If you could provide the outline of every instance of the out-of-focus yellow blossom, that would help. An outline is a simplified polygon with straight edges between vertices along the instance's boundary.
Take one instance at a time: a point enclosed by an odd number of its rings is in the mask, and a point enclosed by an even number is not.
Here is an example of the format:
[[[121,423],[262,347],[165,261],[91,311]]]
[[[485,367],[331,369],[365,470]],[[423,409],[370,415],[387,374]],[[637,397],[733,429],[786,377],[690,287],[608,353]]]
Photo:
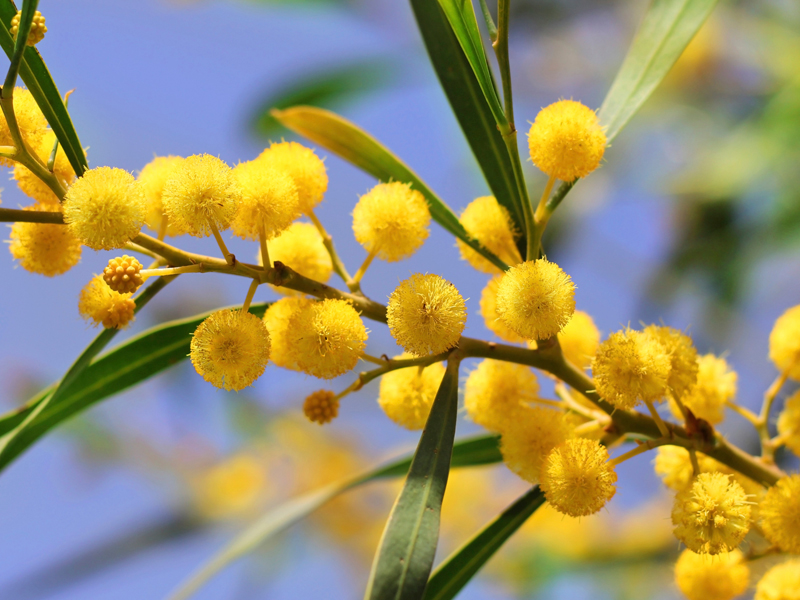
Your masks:
[[[762,578],[757,585],[754,600],[800,600],[800,559],[792,559],[771,568]]]
[[[231,457],[215,465],[194,480],[195,501],[199,512],[205,517],[216,519],[247,516],[259,509],[266,494],[267,477],[264,466],[256,457],[248,454],[240,454]]]
[[[565,358],[574,365],[584,370],[590,366],[600,344],[600,333],[591,316],[583,311],[576,310],[568,323],[557,335],[558,340]],[[528,346],[532,349],[537,349],[537,341],[529,341]]]
[[[507,209],[498,203],[494,196],[484,196],[476,199],[469,204],[462,213],[459,220],[470,237],[474,238],[508,265],[513,266],[523,261],[516,245],[516,240],[519,236],[519,232],[515,231],[511,217]],[[457,244],[462,258],[479,271],[486,273],[495,273],[499,268],[461,240],[457,238]]]
[[[322,200],[328,185],[328,178],[323,160],[316,156],[313,150],[295,142],[281,142],[272,144],[254,160],[263,166],[286,173],[292,178],[297,188],[300,211],[307,214]]]
[[[797,455],[800,455],[800,391],[793,393],[786,401],[785,404],[778,417],[777,426],[778,432],[784,444]]]
[[[675,566],[675,581],[679,588],[689,600],[729,600],[745,592],[749,583],[750,572],[742,554],[739,550],[712,556],[708,554],[698,554],[687,549],[682,552]]]
[[[61,203],[57,195],[36,175],[20,163],[15,163],[13,174],[19,187],[25,194],[39,202],[55,206]],[[67,189],[75,179],[75,173],[60,144],[59,144],[52,172],[56,179]],[[47,165],[56,140],[55,134],[50,130],[46,130],[39,141],[36,147],[31,148],[45,165]]]
[[[17,86],[14,90],[14,112],[19,129],[25,143],[31,148],[37,149],[46,131],[47,121],[28,89]],[[0,113],[0,146],[15,146],[14,142],[4,115]],[[0,164],[12,167],[15,163],[9,159],[0,156]]]
[[[270,259],[273,263],[278,261],[289,267],[301,275],[321,283],[327,283],[331,275],[333,268],[331,258],[323,243],[322,237],[316,227],[309,223],[295,222],[276,237],[270,241],[268,248]],[[281,286],[270,286],[276,291],[285,295],[296,295],[300,293]],[[263,264],[259,253],[258,264]]]
[[[650,325],[644,329],[644,334],[653,337],[661,343],[670,359],[670,370],[667,382],[668,387],[672,395],[680,399],[696,384],[698,369],[697,352],[690,337],[674,328],[664,326]]]
[[[571,427],[561,411],[538,407],[521,410],[516,421],[501,433],[501,450],[504,461],[508,468],[525,480],[533,484],[539,483],[541,479],[541,471],[544,460],[554,448],[568,439],[572,433]]]
[[[410,430],[418,430],[424,427],[432,405],[445,373],[445,367],[440,363],[436,363],[424,368],[415,366],[391,371],[381,377],[378,403],[390,419],[396,423]],[[413,358],[410,354],[404,353],[394,359],[404,359]]]
[[[726,402],[734,400],[737,389],[737,373],[733,371],[725,360],[712,354],[706,354],[697,359],[698,365],[697,384],[681,397],[681,402],[697,417],[705,420],[713,424],[718,424],[724,420],[724,411]],[[683,416],[679,408],[674,402],[670,402],[670,408],[676,418],[682,420]]]
[[[293,370],[300,370],[292,353],[292,339],[290,335],[289,322],[296,313],[302,310],[309,310],[315,301],[305,297],[294,296],[281,299],[270,305],[263,316],[263,320],[270,334],[271,342],[271,349],[270,358],[277,366]]]
[[[502,431],[509,428],[509,423],[517,420],[521,412],[538,398],[539,385],[533,370],[526,366],[507,362],[487,359],[480,362],[476,369],[470,373],[465,384],[464,403],[468,414],[474,422],[492,431]]]
[[[134,321],[135,302],[131,298],[131,293],[121,294],[109,288],[101,275],[96,275],[81,291],[78,308],[81,316],[86,320],[91,320],[95,326],[102,324],[106,328],[124,329]]]
[[[788,376],[795,380],[800,380],[800,304],[786,310],[776,321],[770,334],[769,341],[769,357],[781,373],[788,372]]]
[[[171,155],[169,156],[158,156],[142,168],[137,178],[144,192],[147,203],[147,211],[146,224],[152,230],[158,233],[161,229],[163,220],[167,219],[166,235],[172,237],[181,235],[186,232],[181,230],[165,214],[162,201],[162,196],[165,184],[172,174],[184,161],[184,157]]]
[[[29,272],[41,274],[50,277],[62,274],[74,267],[80,261],[82,249],[81,243],[73,234],[69,228],[58,224],[23,222],[19,221],[11,224],[9,251],[14,258],[20,261],[20,265]],[[37,204],[23,209],[27,211],[52,211],[53,207]]]
[[[497,291],[503,275],[497,275],[490,280],[482,293],[480,303],[480,312],[484,319],[484,322],[487,328],[504,341],[512,343],[520,343],[526,340],[509,328],[501,318],[497,311]]]
[[[759,506],[759,514],[760,524],[766,538],[785,552],[800,554],[800,473],[781,478],[773,487],[769,488]]]

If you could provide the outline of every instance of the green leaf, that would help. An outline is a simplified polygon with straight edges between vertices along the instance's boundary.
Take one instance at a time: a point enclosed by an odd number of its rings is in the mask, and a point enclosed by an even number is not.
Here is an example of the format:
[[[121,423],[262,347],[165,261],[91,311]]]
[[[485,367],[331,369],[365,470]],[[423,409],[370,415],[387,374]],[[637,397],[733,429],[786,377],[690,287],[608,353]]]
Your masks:
[[[23,409],[14,411],[0,419],[0,435],[14,430],[22,420],[40,410],[6,447],[0,455],[0,469],[4,468],[14,459],[43,435],[69,418],[101,401],[135,385],[186,359],[190,351],[191,335],[210,312],[195,317],[167,323],[147,330],[98,358],[69,382],[63,385],[58,397],[46,402],[49,395],[47,391],[42,392],[27,403]],[[262,316],[268,304],[259,304],[250,306],[250,312]],[[98,337],[112,335],[117,330],[105,330]]]
[[[357,477],[333,484],[292,499],[269,512],[250,526],[199,568],[170,596],[168,600],[186,600],[214,576],[231,563],[260,546],[271,536],[287,528],[312,512],[339,494],[375,480],[398,477],[406,475],[412,463],[412,456],[405,456]],[[499,448],[499,436],[487,435],[462,440],[453,444],[452,467],[465,467],[491,464],[503,461]]]
[[[470,540],[457,550],[438,567],[429,580],[423,600],[449,600],[455,597],[458,593],[508,539],[545,501],[544,495],[537,485],[521,497],[480,531]]]
[[[450,359],[442,382],[436,396],[402,490],[395,503],[386,525],[375,557],[364,598],[371,600],[418,600],[423,595],[432,566],[438,541],[441,506],[449,473],[457,417],[459,360]]]
[[[384,182],[397,181],[410,184],[415,189],[421,192],[428,203],[432,218],[449,232],[469,245],[504,271],[508,267],[491,252],[469,237],[451,209],[428,188],[413,171],[370,135],[352,123],[330,111],[308,106],[297,106],[282,110],[273,110],[271,114],[286,127],[336,154]]]
[[[598,113],[601,124],[605,126],[609,143],[614,138],[652,93],[669,71],[716,5],[718,0],[653,0],[638,30],[626,57]]]
[[[76,174],[80,176],[88,167],[86,157],[62,97],[37,49],[33,47],[26,47],[20,67],[20,76],[42,111],[46,119],[59,141]],[[10,33],[10,24],[17,11],[11,0],[0,0],[0,45],[9,57],[13,55],[14,41]]]
[[[436,0],[411,0],[412,8],[426,48],[437,76],[473,153],[495,198],[510,212],[518,231],[525,232],[524,214],[511,160],[504,141],[495,121],[492,112],[469,62],[444,13]],[[523,257],[526,253],[524,234],[518,245]]]

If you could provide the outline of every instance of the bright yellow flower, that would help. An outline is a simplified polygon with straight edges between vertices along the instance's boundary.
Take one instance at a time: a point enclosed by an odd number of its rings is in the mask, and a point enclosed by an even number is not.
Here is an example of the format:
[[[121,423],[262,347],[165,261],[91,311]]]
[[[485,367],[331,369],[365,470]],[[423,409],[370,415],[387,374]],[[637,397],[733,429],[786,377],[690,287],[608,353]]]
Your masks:
[[[81,291],[78,308],[81,316],[86,320],[91,320],[95,326],[102,324],[106,328],[124,329],[134,321],[135,302],[131,298],[131,293],[121,294],[110,289],[100,275],[96,275]]]
[[[285,231],[300,214],[299,196],[294,180],[285,172],[266,167],[262,162],[252,161],[238,164],[233,170],[242,192],[237,214],[231,225],[234,234],[244,239],[257,240],[262,229],[266,239],[271,240]]]
[[[434,400],[445,373],[445,367],[440,363],[435,363],[425,368],[411,367],[390,371],[381,377],[378,403],[389,418],[399,425],[411,430],[419,430],[424,427]],[[395,358],[400,359],[412,358],[410,354],[404,354]]]
[[[247,515],[257,509],[260,501],[265,494],[267,481],[265,467],[253,456],[241,454],[229,458],[217,464],[197,478],[194,487],[199,511],[207,517],[217,519]]]
[[[564,357],[574,365],[584,370],[590,366],[600,344],[600,333],[590,315],[580,310],[576,310],[567,325],[558,333],[557,337]],[[529,341],[528,346],[532,349],[537,349],[537,341]]]
[[[712,354],[708,354],[697,358],[698,365],[697,384],[681,397],[681,401],[697,417],[705,420],[713,424],[717,424],[723,421],[726,402],[734,400],[737,389],[737,375],[723,358],[719,358]],[[677,405],[671,402],[670,407],[676,418],[682,419],[683,417]]]
[[[520,234],[515,229],[508,210],[497,202],[493,196],[484,196],[476,199],[469,204],[462,213],[459,219],[469,236],[477,240],[486,248],[492,252],[505,263],[512,266],[522,261],[519,251],[516,246],[516,240]],[[458,238],[457,244],[462,258],[479,271],[486,273],[497,273],[499,268]]]
[[[296,296],[281,299],[270,305],[263,316],[263,320],[270,334],[271,340],[271,351],[270,358],[277,366],[293,370],[300,370],[292,351],[293,339],[290,334],[289,325],[290,320],[297,312],[308,310],[313,306],[314,301],[308,298]]]
[[[126,255],[121,256],[110,260],[103,273],[103,278],[107,285],[113,290],[120,293],[133,293],[143,284],[144,280],[140,273],[143,266],[136,258]]]
[[[522,410],[508,429],[502,431],[501,450],[506,466],[523,479],[533,484],[539,483],[544,460],[555,447],[564,442],[571,436],[571,428],[561,412],[547,408],[535,407]]]
[[[792,559],[771,568],[762,578],[757,585],[754,600],[800,600],[800,559]]]
[[[781,478],[773,487],[769,488],[759,507],[760,523],[765,536],[768,540],[786,552],[800,555],[800,473]]]
[[[20,163],[15,163],[13,174],[21,191],[38,202],[45,203],[53,206],[61,204],[57,195],[36,175]],[[57,180],[67,189],[75,179],[75,173],[60,144],[59,144],[53,168],[53,173]],[[31,148],[46,166],[47,165],[56,140],[55,134],[50,130],[46,130],[40,139],[37,146]]]
[[[169,155],[171,156],[158,156],[142,168],[137,178],[143,190],[147,203],[147,211],[146,224],[152,230],[158,233],[161,228],[163,218],[168,220],[166,235],[172,237],[181,235],[185,233],[169,220],[164,211],[162,199],[164,187],[167,181],[173,173],[184,161],[184,157]]]
[[[689,600],[730,600],[746,591],[749,583],[750,572],[742,554],[739,550],[713,556],[706,554],[698,554],[686,549],[680,555],[675,567],[675,581],[680,590],[686,595]]]
[[[497,292],[503,274],[493,277],[487,284],[482,293],[480,303],[480,313],[487,328],[504,341],[512,343],[520,343],[526,340],[517,334],[507,326],[500,316],[497,311]]]
[[[29,272],[36,273],[51,277],[65,273],[80,261],[82,248],[80,241],[74,236],[69,228],[63,225],[26,222],[16,222],[11,225],[9,250],[14,258],[20,261],[20,265]],[[52,211],[53,207],[37,204],[23,209],[29,211]]]
[[[286,173],[291,176],[298,190],[300,209],[303,213],[308,213],[322,200],[328,185],[328,178],[324,163],[312,150],[296,142],[281,142],[271,144],[271,146],[263,151],[255,161],[276,170]]]
[[[519,419],[521,413],[538,398],[539,386],[535,373],[529,367],[508,362],[485,359],[479,363],[478,367],[470,373],[465,384],[464,403],[468,414],[474,422],[492,431],[504,431]]]
[[[787,399],[784,406],[779,415],[777,423],[778,434],[783,438],[784,444],[797,455],[800,455],[800,391],[797,391]]]
[[[289,267],[301,275],[321,283],[327,283],[331,275],[333,268],[331,258],[323,243],[322,237],[316,227],[309,223],[295,222],[274,239],[270,240],[268,248],[270,259],[273,263],[278,261]],[[300,293],[281,286],[272,286],[275,291],[285,295],[295,295]],[[261,264],[261,255],[257,261]]]
[[[773,362],[780,372],[788,371],[789,377],[796,380],[800,380],[800,304],[786,310],[776,321],[769,337],[769,357]]]
[[[26,88],[16,87],[14,91],[14,111],[19,129],[23,139],[30,148],[38,148],[42,138],[46,133],[47,122],[31,93]],[[15,146],[4,114],[0,113],[0,146]],[[0,165],[13,166],[14,162],[9,159],[0,157]]]
[[[697,352],[690,337],[674,328],[664,326],[650,325],[644,329],[643,333],[654,338],[660,342],[670,357],[670,371],[667,383],[669,389],[673,396],[681,398],[696,384],[698,369]]]

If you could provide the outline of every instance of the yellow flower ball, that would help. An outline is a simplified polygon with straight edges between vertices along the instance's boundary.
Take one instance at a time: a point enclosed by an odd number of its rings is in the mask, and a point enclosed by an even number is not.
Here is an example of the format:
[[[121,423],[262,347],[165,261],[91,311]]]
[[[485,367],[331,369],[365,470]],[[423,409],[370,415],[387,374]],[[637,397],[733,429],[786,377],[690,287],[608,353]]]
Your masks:
[[[135,258],[127,255],[124,255],[110,260],[103,273],[103,278],[107,285],[113,290],[120,293],[133,293],[143,284],[144,280],[140,272],[144,266]]]
[[[643,330],[644,334],[653,337],[661,343],[670,358],[670,371],[667,384],[672,395],[681,398],[696,384],[698,369],[697,352],[690,337],[673,328],[664,326],[650,325]]]
[[[70,228],[73,234],[87,246],[95,250],[108,250],[122,248],[126,243],[139,234],[146,215],[146,202],[142,191],[131,174],[121,169],[105,167],[99,167],[87,171],[71,185],[67,191],[63,205],[64,221]]]
[[[306,398],[304,402],[303,409],[304,414],[311,422],[315,422],[321,425],[330,422],[338,416],[339,401],[333,391],[327,390],[320,390],[313,393]]]
[[[576,310],[567,325],[559,332],[557,336],[563,355],[570,362],[584,371],[590,366],[600,344],[600,333],[591,316],[583,311]],[[538,347],[536,341],[529,341],[528,345],[532,350]]]
[[[744,489],[732,476],[718,472],[698,474],[690,488],[677,494],[672,513],[672,521],[675,526],[674,535],[692,551],[705,554],[718,554],[734,550],[744,538],[750,528],[751,507]]]
[[[47,29],[44,16],[37,9],[34,13],[29,34],[26,43],[29,46],[34,46],[44,39]],[[22,12],[20,9],[12,19],[9,31],[15,41],[16,39]]]
[[[357,241],[370,253],[375,252],[378,257],[389,262],[395,262],[409,257],[419,249],[429,234],[430,212],[423,195],[408,184],[394,182],[379,184],[360,198],[353,212],[353,230]]]
[[[769,337],[769,357],[781,373],[788,372],[789,377],[795,380],[800,380],[800,304],[786,310],[776,321]]]
[[[441,353],[457,345],[466,324],[466,305],[458,290],[449,282],[435,274],[414,274],[398,286],[389,297],[387,309],[387,320],[390,331],[396,342],[408,352],[417,356],[421,356]]]
[[[690,457],[689,451],[682,447],[670,445],[657,447],[654,462],[654,470],[661,478],[664,485],[676,491],[684,491],[691,487],[694,475]],[[713,459],[697,451],[697,457],[701,472],[709,472],[718,471],[725,466]]]
[[[63,274],[80,262],[82,247],[81,243],[65,225],[25,222],[15,222],[11,226],[9,250],[12,256],[19,261],[21,266],[29,272],[41,274],[50,277]],[[25,208],[26,211],[52,211],[53,207],[38,204]]]
[[[198,327],[193,336],[190,348],[190,359],[198,374],[217,388],[238,391],[250,385],[263,374],[270,356],[270,335],[262,320],[250,313],[239,310],[223,309],[212,313]]]
[[[296,218],[300,216],[300,208],[298,191],[293,179],[285,172],[269,168],[257,161],[239,163],[233,170],[242,191],[241,201],[236,216],[231,225],[234,234],[244,239],[257,240],[262,229],[267,240],[271,240],[289,227]]]
[[[687,549],[682,552],[675,565],[675,580],[677,585],[689,600],[729,600],[745,592],[749,584],[750,572],[742,553],[738,550],[713,556],[706,554],[698,554]]]
[[[592,364],[592,369],[597,392],[606,400],[621,409],[631,409],[641,400],[653,402],[662,400],[667,391],[667,384],[671,366],[670,358],[662,344],[655,338],[634,330],[627,330],[613,333],[599,347]]]
[[[420,368],[415,366],[391,371],[381,377],[378,403],[389,418],[397,424],[410,430],[420,430],[424,428],[433,403],[445,373],[445,367],[440,363],[435,363],[424,368]],[[405,353],[395,358],[400,359],[408,359],[412,356]]]
[[[501,443],[501,450],[505,464],[513,472],[531,484],[539,484],[544,461],[551,451],[570,437],[572,428],[562,412],[546,408],[534,407],[522,411],[510,428],[502,432]]]
[[[705,420],[712,424],[717,424],[723,421],[726,402],[734,400],[737,389],[737,373],[733,371],[725,360],[712,354],[708,354],[697,358],[698,368],[696,385],[681,397],[681,402],[697,417]],[[676,419],[684,419],[679,407],[672,401],[670,407]]]
[[[502,340],[512,343],[522,343],[526,339],[517,334],[507,326],[500,316],[497,311],[497,292],[503,275],[497,275],[490,280],[482,292],[480,303],[480,313],[484,320],[485,326]]]
[[[506,271],[499,284],[497,292],[497,311],[501,319],[510,329],[526,339],[546,339],[558,333],[570,321],[575,309],[574,291],[575,287],[570,277],[556,264],[543,259],[527,261]]]
[[[559,512],[573,517],[586,516],[596,513],[615,495],[617,476],[613,466],[609,464],[609,454],[605,447],[594,440],[575,438],[556,446],[545,458],[541,471],[541,487],[548,502]]]
[[[164,211],[162,199],[164,187],[167,181],[176,169],[183,164],[184,157],[171,155],[169,156],[157,156],[142,168],[137,178],[144,192],[147,204],[147,212],[146,223],[148,227],[156,233],[160,232],[163,220],[167,219],[166,235],[172,237],[182,235],[186,232],[181,230],[174,223],[170,221]]]
[[[270,305],[263,316],[263,320],[270,334],[271,340],[271,351],[270,358],[274,364],[280,367],[296,371],[300,370],[296,362],[292,347],[293,342],[288,329],[291,318],[300,311],[309,311],[315,302],[309,298],[297,296],[293,296],[281,299]]]
[[[464,209],[459,220],[469,235],[480,242],[483,246],[492,252],[507,264],[513,266],[523,261],[515,243],[520,235],[515,229],[509,212],[492,196],[486,196],[475,199]],[[461,240],[457,238],[457,244],[462,258],[479,271],[486,273],[497,273],[499,268],[489,261]]]
[[[797,455],[800,455],[800,391],[797,391],[787,399],[784,406],[779,415],[777,423],[778,434],[783,440],[785,445]]]
[[[366,345],[367,331],[358,313],[347,300],[327,299],[315,303],[308,309],[295,312],[289,320],[286,333],[290,354],[302,372],[319,378],[331,379],[347,372],[354,368]]]
[[[79,299],[79,314],[87,321],[92,320],[94,327],[101,324],[106,328],[124,329],[134,321],[135,317],[134,311],[136,306],[129,293],[121,294],[110,289],[100,275],[96,275],[82,290]]]
[[[322,237],[317,229],[312,223],[295,222],[274,239],[270,240],[268,248],[270,259],[273,263],[279,261],[305,277],[321,283],[327,283],[333,271],[333,267],[330,255],[324,246]],[[287,295],[295,295],[300,293],[281,286],[272,286],[275,291]],[[261,257],[259,253],[258,263],[261,264]]]
[[[800,473],[781,478],[773,487],[769,488],[759,506],[760,524],[766,538],[785,552],[800,554]]]
[[[754,600],[800,600],[800,559],[792,559],[771,568],[762,578],[757,585]]]
[[[561,100],[542,109],[538,114],[528,133],[529,150],[532,162],[546,174],[568,182],[587,175],[598,167],[603,156],[607,141],[595,112],[579,102],[568,100]]]
[[[202,474],[194,483],[197,506],[200,513],[209,518],[220,519],[247,515],[257,508],[260,500],[265,496],[267,481],[265,468],[256,457],[244,454],[240,454],[226,459]]]
[[[316,156],[313,150],[295,142],[281,142],[272,144],[257,157],[256,161],[276,170],[286,173],[291,176],[298,190],[300,209],[303,213],[308,213],[321,201],[328,186],[328,178],[323,160]]]
[[[16,87],[14,91],[14,111],[19,129],[23,139],[30,148],[38,148],[41,140],[46,131],[47,121],[30,92],[26,88]],[[4,114],[0,113],[0,146],[15,146]],[[0,157],[0,165],[13,166],[14,162],[9,159]]]
[[[38,202],[45,203],[53,206],[61,204],[58,197],[40,178],[20,163],[15,163],[13,175],[21,191]],[[53,173],[58,181],[67,189],[75,179],[75,173],[60,144],[53,166]],[[37,147],[31,148],[46,166],[47,165],[56,140],[55,134],[50,130],[46,130],[39,141]]]
[[[539,386],[535,373],[527,366],[501,361],[486,359],[479,363],[478,367],[470,373],[465,384],[464,401],[466,411],[474,422],[492,431],[503,431],[512,426],[522,412],[538,399]]]
[[[171,172],[162,188],[162,207],[170,222],[178,230],[196,237],[206,237],[213,233],[213,225],[221,231],[229,227],[237,211],[242,194],[238,181],[231,168],[219,158],[206,154],[189,156]]]

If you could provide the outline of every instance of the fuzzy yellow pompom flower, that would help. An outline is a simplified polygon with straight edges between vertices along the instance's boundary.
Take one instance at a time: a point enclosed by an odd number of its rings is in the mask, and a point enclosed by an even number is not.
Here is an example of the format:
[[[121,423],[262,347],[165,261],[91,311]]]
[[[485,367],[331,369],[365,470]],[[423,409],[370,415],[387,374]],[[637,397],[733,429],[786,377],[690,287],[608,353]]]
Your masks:
[[[231,225],[234,234],[244,239],[259,240],[260,231],[264,232],[265,239],[271,240],[291,225],[294,220],[300,216],[300,208],[298,190],[292,178],[285,172],[269,168],[257,161],[239,163],[233,170],[242,192],[239,209]]]
[[[301,371],[318,378],[331,379],[347,372],[354,368],[366,345],[367,331],[360,317],[351,304],[344,300],[328,299],[315,303],[306,310],[296,311],[289,320],[286,333],[290,355]]]
[[[208,517],[218,519],[246,515],[258,507],[259,502],[265,494],[267,479],[264,466],[253,456],[242,454],[231,457],[215,465],[195,480],[194,487],[199,512]]]
[[[158,233],[161,229],[163,220],[167,219],[166,235],[171,237],[181,235],[186,232],[181,230],[172,222],[168,218],[164,212],[162,197],[165,184],[172,174],[184,161],[184,157],[172,155],[168,156],[157,156],[150,162],[144,166],[137,176],[137,180],[140,184],[145,195],[147,206],[146,224],[152,230]]]
[[[419,249],[429,234],[428,227],[431,219],[428,206],[422,194],[408,184],[394,182],[379,184],[360,198],[353,212],[353,230],[357,241],[370,253],[374,253],[380,258],[389,262],[395,262],[409,257]]]
[[[769,338],[769,357],[781,373],[788,372],[789,377],[795,380],[800,380],[800,305],[788,309],[776,320]]]
[[[161,199],[163,209],[171,223],[177,230],[198,237],[205,237],[211,235],[214,227],[222,230],[228,227],[236,214],[242,193],[238,182],[232,170],[223,160],[210,155],[204,154],[189,156],[171,172],[163,186]]]
[[[321,283],[326,283],[330,278],[333,268],[331,258],[324,245],[322,237],[316,227],[309,223],[295,222],[269,242],[269,255],[272,262],[279,261],[303,276]],[[275,291],[287,295],[295,295],[300,293],[284,287],[272,286]],[[261,264],[260,254],[257,262]]]
[[[734,550],[744,538],[750,528],[751,507],[744,489],[732,476],[718,472],[698,474],[690,488],[677,494],[672,513],[672,521],[675,526],[674,533],[693,552],[708,554],[717,554]]]
[[[254,160],[265,166],[288,174],[293,180],[298,189],[300,209],[304,214],[310,212],[323,198],[328,186],[328,178],[323,160],[316,156],[313,150],[295,142],[281,142],[272,144],[266,149]]]
[[[600,333],[591,316],[583,311],[576,310],[567,325],[558,333],[557,337],[564,357],[574,365],[584,370],[590,366],[600,344]],[[528,345],[532,350],[538,348],[536,341],[529,341]]]
[[[406,351],[417,356],[441,353],[457,345],[466,323],[466,305],[458,290],[449,282],[435,274],[414,274],[398,286],[389,297],[387,309],[387,322],[392,336]]]
[[[513,472],[531,484],[539,484],[544,460],[551,451],[570,437],[572,428],[562,412],[546,408],[534,407],[525,409],[518,414],[515,422],[511,423],[508,429],[502,431],[501,450],[505,464]]]
[[[26,88],[16,87],[14,91],[14,112],[19,129],[23,139],[30,148],[38,148],[40,142],[46,131],[47,121],[30,92]],[[15,146],[14,142],[4,114],[0,114],[0,146]],[[0,165],[13,166],[15,162],[0,156]]]
[[[706,554],[698,554],[687,549],[682,552],[675,565],[675,580],[678,587],[689,600],[730,600],[746,591],[749,583],[750,572],[742,553],[738,550],[713,556]]]
[[[327,390],[319,390],[309,395],[304,401],[303,410],[304,414],[311,422],[315,422],[321,425],[330,422],[338,416],[339,401],[333,391]]]
[[[223,309],[213,313],[200,324],[193,335],[190,350],[190,359],[198,374],[217,388],[238,391],[250,385],[263,374],[270,356],[270,335],[262,320],[250,313],[239,310]]]
[[[288,326],[292,317],[300,311],[309,311],[315,301],[305,297],[294,296],[281,299],[270,305],[263,316],[263,320],[270,334],[271,340],[271,351],[270,358],[274,364],[280,367],[292,370],[300,370],[293,355],[292,348],[293,343]]]
[[[64,219],[74,235],[90,248],[97,250],[108,250],[122,248],[126,243],[139,234],[146,215],[146,204],[143,192],[131,174],[121,169],[106,167],[99,167],[87,171],[68,188],[63,205]]]
[[[794,474],[782,478],[773,486],[769,489],[759,506],[760,523],[766,538],[785,552],[800,554],[800,474]]]
[[[527,261],[506,271],[502,277],[497,290],[497,312],[502,320],[510,329],[526,339],[546,339],[558,333],[570,321],[575,309],[574,293],[575,287],[570,277],[556,264],[543,259]]]
[[[597,391],[604,399],[622,409],[631,409],[641,400],[653,402],[662,399],[667,391],[667,384],[671,366],[670,358],[662,344],[655,338],[634,330],[626,330],[610,334],[608,339],[601,343],[592,364],[593,375]]]
[[[42,223],[24,222],[16,222],[11,226],[9,251],[14,258],[20,261],[20,265],[29,272],[41,274],[50,277],[63,274],[80,262],[82,247],[80,241],[73,235],[69,228],[63,225]],[[25,208],[26,211],[51,211],[51,207],[38,204]]]
[[[59,205],[60,201],[58,197],[40,178],[20,163],[15,163],[13,175],[21,191],[38,202],[54,205]],[[60,144],[53,165],[53,173],[57,180],[66,188],[70,186],[75,179],[75,173]],[[50,130],[46,130],[38,143],[37,147],[31,149],[41,160],[44,164],[47,165],[56,140],[55,134]]]
[[[778,433],[784,444],[797,455],[800,455],[800,390],[788,398],[778,417],[777,426]]]
[[[477,368],[470,373],[465,384],[464,403],[468,414],[474,422],[492,431],[502,431],[509,428],[509,424],[517,420],[520,412],[527,408],[538,398],[539,386],[535,373],[527,366],[501,361],[487,359],[480,362]]]
[[[575,438],[566,441],[553,449],[545,458],[541,471],[541,487],[548,502],[559,512],[573,517],[586,516],[596,513],[615,495],[617,476],[613,466],[609,464],[609,455],[607,449],[594,440]]]
[[[134,321],[135,302],[131,298],[129,293],[121,294],[110,289],[106,284],[101,275],[96,275],[83,289],[80,294],[78,307],[80,315],[87,321],[91,320],[95,326],[102,324],[106,328],[124,329]]]
[[[440,363],[435,363],[422,369],[416,366],[390,371],[381,377],[378,403],[389,418],[396,423],[410,430],[419,430],[424,427],[434,400],[445,373],[445,367]],[[404,353],[395,359],[408,359],[412,356]]]
[[[654,472],[659,475],[666,486],[676,491],[684,491],[692,486],[694,474],[689,451],[681,446],[665,445],[657,448],[654,463]],[[704,454],[696,453],[701,472],[707,472],[720,471],[725,468],[722,464]]]
[[[519,251],[516,246],[516,240],[519,236],[519,232],[515,230],[510,214],[492,195],[475,199],[464,210],[459,219],[469,236],[477,240],[486,248],[492,252],[507,264],[513,266],[522,261]],[[479,271],[486,273],[496,273],[499,268],[458,238],[457,244],[462,258]]]
[[[570,183],[578,177],[584,177],[597,168],[603,156],[607,141],[595,112],[579,102],[568,100],[561,100],[542,109],[538,114],[528,133],[529,150],[532,162],[546,174]]]
[[[697,360],[698,368],[696,385],[681,397],[681,402],[698,418],[703,419],[712,424],[717,424],[723,421],[726,402],[734,400],[737,389],[737,373],[733,371],[725,360],[712,354],[702,355]],[[670,407],[676,418],[681,419],[684,417],[675,403],[671,402]]]
[[[45,18],[38,9],[34,13],[29,34],[26,43],[29,46],[34,46],[44,39],[47,29],[45,22]],[[9,31],[15,41],[19,29],[19,25],[21,17],[21,9],[12,19]]]
[[[484,320],[485,326],[496,335],[504,341],[512,343],[521,343],[526,340],[510,329],[500,317],[497,311],[497,292],[503,275],[497,275],[490,280],[482,292],[480,303],[480,313]]]
[[[800,559],[792,559],[771,568],[762,578],[757,585],[754,600],[800,600]]]
[[[133,293],[143,284],[144,280],[140,272],[143,266],[136,258],[126,255],[121,256],[110,260],[103,273],[103,278],[107,285],[113,290],[120,293]]]
[[[681,398],[696,384],[698,369],[697,352],[690,337],[680,331],[673,328],[664,326],[650,325],[645,328],[643,333],[659,341],[664,348],[670,359],[670,370],[667,385],[671,394],[676,397]]]

